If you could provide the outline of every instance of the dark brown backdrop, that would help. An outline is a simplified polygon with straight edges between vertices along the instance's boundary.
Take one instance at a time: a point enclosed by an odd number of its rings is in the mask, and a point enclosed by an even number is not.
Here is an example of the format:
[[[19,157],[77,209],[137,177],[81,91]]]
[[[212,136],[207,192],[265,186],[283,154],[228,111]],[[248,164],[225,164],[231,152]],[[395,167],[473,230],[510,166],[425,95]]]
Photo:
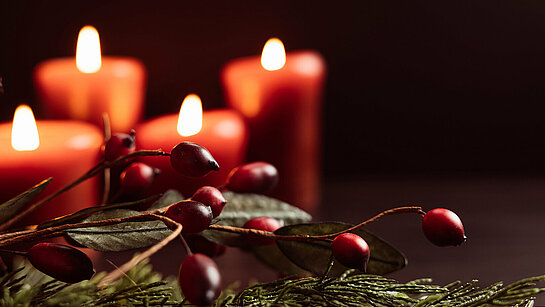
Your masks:
[[[223,106],[218,76],[219,68],[229,59],[260,53],[263,43],[271,36],[281,37],[288,50],[310,48],[321,51],[329,65],[324,111],[324,169],[327,176],[356,176],[360,173],[422,171],[545,171],[544,111],[545,93],[545,4],[539,1],[272,1],[132,1],[2,1],[0,5],[0,75],[5,76],[7,91],[0,106],[1,120],[9,120],[16,105],[23,101],[35,106],[30,72],[35,64],[48,58],[74,55],[76,34],[82,25],[91,24],[100,30],[104,55],[133,55],[144,62],[149,72],[146,113],[148,117],[178,110],[181,99],[189,92],[199,93],[208,109]]]

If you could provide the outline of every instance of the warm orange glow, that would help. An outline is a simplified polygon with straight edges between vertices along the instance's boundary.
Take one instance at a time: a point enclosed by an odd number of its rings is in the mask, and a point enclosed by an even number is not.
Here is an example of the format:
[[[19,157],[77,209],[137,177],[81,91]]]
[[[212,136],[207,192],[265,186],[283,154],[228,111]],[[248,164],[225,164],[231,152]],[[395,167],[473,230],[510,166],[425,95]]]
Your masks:
[[[194,94],[187,95],[182,103],[179,115],[177,126],[177,130],[180,135],[185,137],[194,135],[200,132],[202,128],[203,117],[202,104],[201,100],[199,96]]]
[[[261,63],[264,69],[270,71],[279,70],[285,65],[286,61],[286,55],[284,47],[282,41],[277,38],[270,38],[266,43],[263,50],[261,58]]]
[[[94,27],[90,26],[85,26],[80,30],[77,43],[76,54],[76,65],[79,70],[84,73],[94,73],[100,70],[101,64],[101,56],[100,41],[98,31]]]
[[[39,146],[39,137],[35,119],[32,111],[30,107],[26,105],[20,105],[16,110],[14,115],[12,127],[11,138],[11,144],[13,148],[17,151],[31,151],[37,149]]]

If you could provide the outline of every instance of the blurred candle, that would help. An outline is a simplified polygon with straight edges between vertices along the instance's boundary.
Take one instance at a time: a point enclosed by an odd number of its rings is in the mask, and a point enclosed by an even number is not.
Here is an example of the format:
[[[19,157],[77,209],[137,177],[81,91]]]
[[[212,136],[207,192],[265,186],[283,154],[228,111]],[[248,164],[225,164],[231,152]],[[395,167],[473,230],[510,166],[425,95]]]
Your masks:
[[[146,73],[143,64],[134,58],[124,57],[101,57],[99,35],[95,28],[87,26],[82,28],[78,37],[76,52],[76,58],[63,58],[47,60],[36,66],[34,73],[34,83],[45,112],[51,117],[84,120],[102,127],[102,114],[106,112],[110,118],[112,130],[116,132],[126,132],[133,128],[142,117],[146,80]]]
[[[325,62],[317,52],[308,50],[285,53],[283,43],[274,37],[265,44],[261,57],[249,57],[234,60],[226,64],[222,71],[221,78],[227,105],[241,112],[249,122],[250,138],[248,160],[253,161],[260,160],[270,162],[278,168],[280,177],[279,185],[273,192],[274,196],[312,212],[320,201],[320,122],[322,93],[326,70]]]
[[[54,178],[47,189],[36,199],[40,199],[52,193],[78,178],[98,163],[100,148],[103,140],[101,132],[97,127],[83,122],[71,121],[35,121],[31,109],[24,105],[17,108],[14,117],[13,123],[0,123],[0,190],[0,202],[4,202],[16,196],[49,177]],[[24,220],[26,224],[36,224],[52,218],[71,213],[89,206],[97,204],[98,199],[97,190],[97,180],[93,178],[82,183],[76,187],[40,207]]]
[[[220,166],[220,171],[211,173],[203,178],[186,178],[171,168],[169,157],[143,157],[142,161],[156,168],[160,169],[161,173],[154,180],[150,193],[159,193],[171,188],[180,191],[184,196],[189,197],[201,186],[206,185],[218,187],[224,184],[230,170],[244,162],[246,153],[248,134],[246,125],[241,115],[236,111],[224,109],[207,111],[203,112],[200,97],[194,94],[190,94],[184,100],[181,106],[179,114],[173,114],[161,116],[141,124],[136,129],[136,145],[138,149],[162,149],[168,152],[179,143],[185,141],[193,142],[201,145],[208,149]]]

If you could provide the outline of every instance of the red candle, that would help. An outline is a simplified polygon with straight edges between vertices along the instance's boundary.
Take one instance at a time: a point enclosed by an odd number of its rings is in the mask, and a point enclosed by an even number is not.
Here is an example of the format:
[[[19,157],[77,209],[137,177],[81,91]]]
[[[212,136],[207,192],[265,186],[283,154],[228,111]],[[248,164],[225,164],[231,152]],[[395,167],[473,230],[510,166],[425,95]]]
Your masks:
[[[290,52],[286,55],[281,40],[271,38],[264,47],[261,62],[259,57],[249,57],[231,61],[223,68],[221,77],[227,104],[242,113],[248,121],[251,133],[249,147],[248,159],[252,161],[262,160],[272,163],[278,168],[280,177],[279,186],[273,191],[273,195],[292,204],[312,212],[319,202],[320,167],[320,122],[322,93],[326,67],[324,60],[317,52],[311,51]]]
[[[220,171],[212,173],[202,178],[191,178],[185,177],[178,173],[172,168],[168,157],[146,157],[141,160],[154,167],[159,168],[161,172],[155,179],[151,189],[153,193],[163,192],[167,189],[176,189],[189,198],[196,189],[204,185],[208,185],[217,187],[223,185],[230,170],[244,162],[247,144],[247,130],[245,122],[238,112],[227,109],[207,111],[203,113],[200,98],[193,94],[185,98],[179,113],[157,117],[136,127],[136,143],[137,149],[161,149],[169,151],[180,142],[187,141],[197,143],[208,149],[220,166]]]
[[[76,53],[76,58],[64,58],[48,60],[39,64],[34,70],[34,81],[37,92],[46,113],[51,117],[84,120],[102,127],[103,122],[102,114],[108,112],[113,132],[126,132],[133,128],[142,117],[146,77],[144,65],[136,59],[127,57],[101,57],[98,33],[94,28],[87,26],[80,31]]]
[[[100,148],[103,141],[102,134],[98,128],[86,123],[74,121],[39,121],[35,124],[32,112],[28,106],[20,106],[16,111],[13,123],[4,123],[0,124],[0,190],[0,202],[6,201],[30,188],[48,177],[54,178],[47,188],[37,199],[42,198],[58,190],[82,175],[98,163]],[[52,218],[68,214],[92,205],[97,204],[97,180],[93,178],[84,182],[76,187],[40,207],[24,220],[26,224],[36,224]]]

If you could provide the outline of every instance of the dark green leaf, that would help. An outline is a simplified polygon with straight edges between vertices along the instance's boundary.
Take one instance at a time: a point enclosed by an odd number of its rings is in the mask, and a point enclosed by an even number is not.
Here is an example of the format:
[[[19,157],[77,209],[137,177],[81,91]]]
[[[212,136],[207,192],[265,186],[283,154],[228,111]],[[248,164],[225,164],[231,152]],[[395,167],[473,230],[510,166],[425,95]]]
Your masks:
[[[89,207],[76,212],[70,215],[44,222],[37,227],[38,229],[42,229],[65,224],[69,223],[78,222],[84,218],[94,213],[107,210],[116,209],[136,207],[158,198],[159,195],[155,195],[141,200],[136,201],[113,204],[111,204]]]
[[[67,234],[78,243],[95,250],[100,251],[120,251],[150,246],[158,242],[171,233],[171,232],[162,222],[158,221],[134,222],[126,222],[108,226],[94,227],[74,229],[66,231]],[[115,209],[93,215],[83,220],[85,222],[97,221],[131,216],[141,214],[140,212],[124,209]]]
[[[222,212],[214,222],[215,224],[242,227],[247,220],[257,217],[266,216],[274,218],[280,221],[284,225],[288,225],[307,222],[311,220],[311,216],[304,211],[279,200],[267,196],[249,193],[236,193],[228,191],[223,193],[227,201],[227,204]],[[247,247],[246,241],[242,235],[213,230],[205,230],[201,234],[208,239],[219,244],[230,246]]]
[[[47,185],[54,179],[50,177],[24,192],[15,197],[0,205],[0,224],[1,224],[10,219],[25,208],[33,199],[46,189]]]
[[[276,240],[277,244],[282,252],[292,261],[303,269],[310,271],[316,274],[323,274],[328,265],[331,254],[331,246],[330,242],[318,241],[305,242],[297,241]],[[367,273],[372,274],[383,275],[403,268],[406,264],[406,259],[402,253],[378,237],[367,231],[360,228],[352,232],[361,236],[368,244],[370,248],[370,260],[367,267]],[[285,235],[293,235],[297,234],[314,235],[322,235],[340,232],[354,225],[344,223],[330,222],[324,223],[302,224],[287,226],[278,229],[274,234]],[[348,269],[336,262],[330,273],[330,276],[337,276]]]
[[[149,209],[147,210],[151,210],[163,208],[171,205],[180,201],[184,200],[184,199],[183,195],[178,192],[177,190],[170,189],[165,192],[161,198],[151,205]]]

